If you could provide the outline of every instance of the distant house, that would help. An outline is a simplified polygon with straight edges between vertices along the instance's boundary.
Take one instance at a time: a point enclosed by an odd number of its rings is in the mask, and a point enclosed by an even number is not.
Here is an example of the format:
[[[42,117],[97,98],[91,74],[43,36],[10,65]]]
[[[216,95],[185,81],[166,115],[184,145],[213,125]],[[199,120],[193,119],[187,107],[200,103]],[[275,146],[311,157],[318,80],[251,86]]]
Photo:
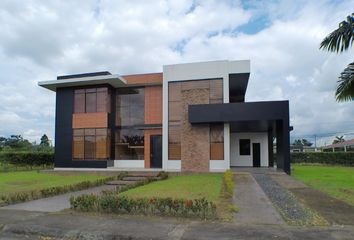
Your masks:
[[[316,152],[316,148],[311,146],[294,145],[290,145],[290,152]]]
[[[348,141],[341,142],[334,144],[329,145],[322,147],[322,151],[325,152],[353,152],[354,150],[354,139],[350,139],[352,140],[346,140]]]

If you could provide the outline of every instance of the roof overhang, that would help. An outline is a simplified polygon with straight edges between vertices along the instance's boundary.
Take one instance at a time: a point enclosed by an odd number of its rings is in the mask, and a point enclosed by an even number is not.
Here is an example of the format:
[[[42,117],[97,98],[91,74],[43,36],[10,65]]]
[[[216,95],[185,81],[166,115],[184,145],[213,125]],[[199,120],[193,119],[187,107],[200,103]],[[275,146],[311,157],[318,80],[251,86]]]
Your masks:
[[[293,129],[289,125],[289,101],[266,101],[264,102],[256,102],[234,103],[212,104],[189,105],[188,110],[188,119],[191,124],[225,123],[230,123],[230,132],[251,131],[267,131],[273,128],[275,123],[280,120],[284,122],[288,125],[289,131]]]
[[[113,74],[111,75],[105,75],[97,76],[83,77],[64,79],[56,80],[44,81],[38,82],[38,85],[47,89],[54,91],[58,88],[73,87],[85,86],[94,85],[108,84],[115,88],[122,87],[124,87],[127,83],[125,79],[119,75],[117,74]]]

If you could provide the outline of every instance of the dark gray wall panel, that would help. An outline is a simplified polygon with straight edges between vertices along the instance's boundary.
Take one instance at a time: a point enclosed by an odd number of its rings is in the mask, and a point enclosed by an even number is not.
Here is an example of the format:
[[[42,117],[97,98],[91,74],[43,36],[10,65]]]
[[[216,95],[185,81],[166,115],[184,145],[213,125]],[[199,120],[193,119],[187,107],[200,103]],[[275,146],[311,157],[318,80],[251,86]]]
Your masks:
[[[67,167],[90,168],[103,168],[107,167],[107,161],[72,161],[72,118],[73,108],[74,90],[71,88],[63,88],[61,89],[57,89],[56,96],[56,112],[55,135],[55,155],[54,159],[55,163],[55,167]]]

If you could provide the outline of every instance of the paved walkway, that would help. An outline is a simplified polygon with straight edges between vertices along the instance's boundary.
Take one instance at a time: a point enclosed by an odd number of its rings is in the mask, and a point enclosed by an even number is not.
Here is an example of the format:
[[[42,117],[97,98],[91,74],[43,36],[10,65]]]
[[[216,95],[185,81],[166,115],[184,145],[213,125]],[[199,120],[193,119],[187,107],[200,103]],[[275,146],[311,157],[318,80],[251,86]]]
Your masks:
[[[251,174],[247,173],[234,173],[235,182],[235,186],[233,200],[234,204],[240,209],[238,213],[235,214],[236,223],[248,225],[249,224],[285,224],[282,218],[276,210],[264,192],[255,180]]]
[[[354,228],[350,226],[340,227],[313,227],[309,228],[301,227],[292,227],[285,225],[239,225],[215,222],[191,221],[187,219],[174,220],[167,218],[154,218],[131,216],[103,215],[62,213],[45,213],[35,214],[27,211],[5,210],[0,210],[0,239],[100,239],[185,239],[200,239],[204,240],[225,239],[252,239],[256,240],[264,239],[315,240],[319,239],[323,240],[338,239],[353,239],[354,233]]]
[[[89,193],[97,194],[104,190],[114,189],[115,186],[104,185],[102,186],[96,187],[88,189],[75,192],[72,192],[56,196],[45,198],[40,199],[12,205],[10,205],[0,208],[1,209],[24,210],[28,211],[47,212],[58,212],[68,208],[70,208],[70,204],[69,200],[71,196],[77,196],[83,194],[91,194]]]

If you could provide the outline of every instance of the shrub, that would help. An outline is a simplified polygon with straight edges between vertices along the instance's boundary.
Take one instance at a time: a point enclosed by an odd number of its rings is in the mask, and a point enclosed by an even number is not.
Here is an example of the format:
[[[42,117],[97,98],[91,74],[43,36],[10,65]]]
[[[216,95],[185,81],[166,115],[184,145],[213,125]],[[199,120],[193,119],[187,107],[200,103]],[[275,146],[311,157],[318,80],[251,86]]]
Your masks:
[[[30,165],[34,166],[45,165],[50,165],[54,163],[54,153],[48,152],[0,152],[0,162],[17,165]]]
[[[96,195],[92,194],[87,194],[76,197],[71,197],[70,200],[70,204],[80,211],[86,211],[84,212],[92,211],[97,208],[98,197]]]
[[[117,194],[106,194],[99,196],[87,195],[76,196],[70,199],[71,208],[75,210],[82,211],[108,212],[117,213],[151,214],[154,215],[165,215],[185,217],[198,217],[204,219],[209,219],[216,218],[216,206],[213,202],[209,201],[204,198],[190,200],[186,199],[158,198],[130,198],[125,196],[121,196]]]
[[[161,179],[162,180],[168,179],[169,176],[167,172],[163,171],[162,171],[158,173],[157,177]]]
[[[354,152],[310,152],[306,153],[291,153],[291,162],[294,163],[317,163],[321,164],[338,165],[350,166],[354,166]]]
[[[224,190],[226,197],[232,197],[234,188],[233,174],[231,170],[226,170],[223,177],[224,189]]]

